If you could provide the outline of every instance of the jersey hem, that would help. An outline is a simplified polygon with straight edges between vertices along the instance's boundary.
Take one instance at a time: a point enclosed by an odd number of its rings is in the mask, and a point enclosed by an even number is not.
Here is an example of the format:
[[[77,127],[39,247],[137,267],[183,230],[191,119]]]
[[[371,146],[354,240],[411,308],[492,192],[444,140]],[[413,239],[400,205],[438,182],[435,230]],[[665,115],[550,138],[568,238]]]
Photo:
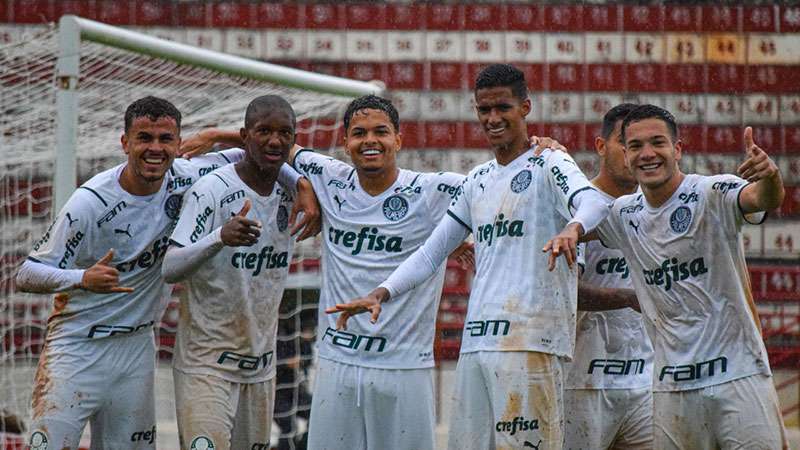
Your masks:
[[[697,385],[687,386],[681,390],[677,387],[667,388],[660,388],[653,384],[653,392],[663,393],[667,392],[681,392],[701,389],[709,387],[723,384],[740,379],[752,376],[763,375],[771,377],[773,376],[770,370],[765,371],[767,372],[757,370],[751,373],[744,374],[723,380],[716,382],[711,382]]]
[[[223,375],[219,372],[202,368],[180,367],[176,365],[173,365],[172,369],[188,375],[193,375],[212,376],[223,380],[229,382],[243,384],[253,384],[266,382],[276,377],[276,370],[274,369],[267,375],[262,377],[244,378],[235,377],[227,375]]]
[[[428,364],[416,366],[407,365],[402,367],[398,367],[372,364],[366,364],[362,362],[356,362],[345,360],[347,359],[333,357],[321,354],[317,357],[330,361],[353,366],[387,370],[410,370],[429,369],[435,367],[435,361],[432,361]]]

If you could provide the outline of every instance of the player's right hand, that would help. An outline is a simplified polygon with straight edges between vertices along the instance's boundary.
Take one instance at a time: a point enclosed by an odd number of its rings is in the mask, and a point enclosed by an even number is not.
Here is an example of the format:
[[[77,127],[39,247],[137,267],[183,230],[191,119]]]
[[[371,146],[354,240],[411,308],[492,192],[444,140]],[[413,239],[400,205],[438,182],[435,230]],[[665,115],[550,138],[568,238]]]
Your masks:
[[[119,271],[109,264],[113,257],[114,250],[110,249],[107,254],[100,259],[92,266],[85,270],[79,287],[86,290],[99,293],[124,292],[134,292],[133,288],[119,286]]]
[[[348,303],[338,304],[325,310],[326,314],[342,313],[337,320],[337,330],[346,330],[348,320],[351,316],[367,312],[371,312],[371,323],[376,323],[382,310],[381,303],[389,299],[389,293],[387,289],[381,287],[374,290],[365,297],[354,299]]]
[[[251,208],[251,200],[246,198],[242,209],[221,227],[221,239],[225,245],[234,247],[241,246],[251,246],[255,244],[260,236],[261,232],[261,223],[257,221],[245,218]]]

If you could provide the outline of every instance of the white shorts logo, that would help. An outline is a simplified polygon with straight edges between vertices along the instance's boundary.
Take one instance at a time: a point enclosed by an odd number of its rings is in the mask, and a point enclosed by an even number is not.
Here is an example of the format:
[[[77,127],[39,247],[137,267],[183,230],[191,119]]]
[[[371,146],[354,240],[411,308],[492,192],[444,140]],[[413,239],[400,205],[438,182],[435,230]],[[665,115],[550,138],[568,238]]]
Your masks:
[[[30,441],[30,450],[46,450],[48,447],[48,442],[47,435],[40,431],[34,431],[31,436]]]
[[[193,439],[191,443],[190,450],[214,450],[215,446],[213,442],[208,437],[200,436]]]

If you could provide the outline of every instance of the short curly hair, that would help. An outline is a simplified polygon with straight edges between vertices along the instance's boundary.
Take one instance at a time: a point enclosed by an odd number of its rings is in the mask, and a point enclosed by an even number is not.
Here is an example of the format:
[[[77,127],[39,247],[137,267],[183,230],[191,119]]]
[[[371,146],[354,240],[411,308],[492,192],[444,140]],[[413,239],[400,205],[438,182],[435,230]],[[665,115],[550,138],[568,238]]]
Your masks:
[[[350,123],[354,114],[358,111],[366,109],[371,109],[383,111],[389,118],[396,132],[400,132],[400,124],[399,113],[391,101],[385,98],[370,94],[355,99],[349,104],[344,114],[344,125],[345,131],[349,129]]]
[[[163,117],[169,117],[174,119],[179,130],[181,126],[181,114],[177,108],[170,102],[164,99],[152,96],[148,96],[137,100],[130,104],[127,108],[124,117],[124,131],[127,134],[135,119],[141,117],[148,117],[150,120],[155,121]]]

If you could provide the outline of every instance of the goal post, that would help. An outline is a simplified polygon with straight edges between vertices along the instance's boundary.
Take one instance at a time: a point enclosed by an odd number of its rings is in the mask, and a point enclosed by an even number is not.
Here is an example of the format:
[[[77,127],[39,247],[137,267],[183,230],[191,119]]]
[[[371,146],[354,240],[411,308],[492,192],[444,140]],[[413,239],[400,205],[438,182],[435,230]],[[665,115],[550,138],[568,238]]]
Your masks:
[[[182,133],[185,137],[207,126],[239,129],[248,103],[258,95],[275,94],[283,96],[294,108],[298,119],[298,143],[331,153],[341,141],[339,132],[345,107],[355,96],[384,93],[380,82],[364,82],[304,71],[208,50],[73,16],[63,16],[58,27],[50,26],[9,44],[0,44],[0,254],[0,448],[6,448],[6,434],[23,427],[28,420],[33,375],[44,339],[51,302],[50,296],[17,292],[13,281],[19,266],[78,184],[92,175],[125,160],[119,141],[126,106],[136,99],[152,94],[169,100],[182,112]],[[296,373],[292,381],[279,383],[278,388],[297,388],[303,382],[310,358],[307,349],[315,327],[308,325],[317,316],[319,240],[298,244],[280,314],[279,340],[292,346],[287,352]],[[174,406],[172,402],[171,372],[161,363],[157,378],[159,421],[174,424]],[[158,329],[161,359],[170,357],[178,310],[171,302]],[[169,429],[159,429],[160,448],[174,448]],[[284,414],[301,415],[300,394],[295,389],[294,400]]]
[[[59,48],[56,83],[57,121],[56,128],[57,168],[54,182],[55,194],[55,211],[65,204],[75,187],[77,161],[75,148],[77,144],[77,123],[78,97],[77,92],[80,73],[80,43],[82,39],[125,50],[211,70],[227,74],[304,90],[348,97],[382,93],[383,89],[378,82],[366,82],[310,72],[254,60],[170,41],[71,15],[64,15],[59,20]]]

